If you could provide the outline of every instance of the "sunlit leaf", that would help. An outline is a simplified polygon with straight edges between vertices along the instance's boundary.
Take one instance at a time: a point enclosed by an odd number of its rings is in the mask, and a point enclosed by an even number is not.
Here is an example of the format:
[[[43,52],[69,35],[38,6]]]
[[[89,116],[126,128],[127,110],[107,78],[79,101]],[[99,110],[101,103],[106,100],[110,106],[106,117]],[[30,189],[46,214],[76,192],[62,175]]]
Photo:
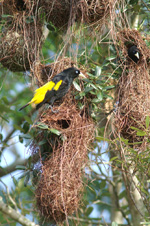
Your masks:
[[[81,90],[81,89],[77,82],[75,81],[73,81],[73,84],[76,90],[80,92]]]

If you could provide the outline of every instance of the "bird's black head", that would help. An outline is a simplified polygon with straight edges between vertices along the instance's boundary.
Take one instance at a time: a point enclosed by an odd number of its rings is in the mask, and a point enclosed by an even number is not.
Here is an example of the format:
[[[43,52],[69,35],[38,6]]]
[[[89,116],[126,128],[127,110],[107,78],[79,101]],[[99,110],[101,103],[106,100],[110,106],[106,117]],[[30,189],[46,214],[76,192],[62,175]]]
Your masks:
[[[128,49],[128,55],[136,64],[139,60],[140,56],[140,52],[138,48],[134,45],[132,46]]]
[[[76,69],[78,68],[72,67],[70,68],[69,68],[63,71],[63,73],[67,74],[74,79],[75,78],[79,76],[80,72],[80,70]]]

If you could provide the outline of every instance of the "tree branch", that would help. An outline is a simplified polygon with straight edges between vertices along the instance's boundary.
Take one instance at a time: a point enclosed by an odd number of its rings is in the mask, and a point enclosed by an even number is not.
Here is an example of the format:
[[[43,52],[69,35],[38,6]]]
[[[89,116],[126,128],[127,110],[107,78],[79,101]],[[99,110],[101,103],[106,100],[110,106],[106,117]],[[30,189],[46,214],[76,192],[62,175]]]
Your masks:
[[[15,162],[8,166],[4,168],[1,168],[0,166],[0,177],[2,177],[16,170],[17,170],[16,167],[18,165],[26,165],[28,161],[28,159],[19,159],[15,161]]]
[[[40,226],[31,221],[26,218],[17,211],[12,208],[4,203],[2,199],[2,197],[0,197],[0,211],[5,214],[11,218],[15,221],[19,223],[24,226]]]

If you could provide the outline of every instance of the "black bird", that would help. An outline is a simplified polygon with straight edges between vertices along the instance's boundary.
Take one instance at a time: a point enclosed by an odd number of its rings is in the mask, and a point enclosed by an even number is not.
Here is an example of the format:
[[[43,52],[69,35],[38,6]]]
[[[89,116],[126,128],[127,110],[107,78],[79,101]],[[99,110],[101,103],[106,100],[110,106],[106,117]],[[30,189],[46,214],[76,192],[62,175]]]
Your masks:
[[[128,49],[128,55],[136,64],[139,60],[140,56],[140,52],[138,48],[134,45],[132,46]]]
[[[53,79],[44,85],[37,89],[36,89],[33,97],[30,102],[29,102],[25,105],[19,109],[19,111],[28,106],[29,104],[34,103],[36,104],[36,109],[39,109],[43,104],[47,103],[49,104],[52,111],[53,112],[54,112],[52,106],[55,101],[62,98],[64,96],[65,96],[69,89],[74,79],[80,75],[80,72],[77,68],[73,67],[72,67],[65,70],[53,77]]]

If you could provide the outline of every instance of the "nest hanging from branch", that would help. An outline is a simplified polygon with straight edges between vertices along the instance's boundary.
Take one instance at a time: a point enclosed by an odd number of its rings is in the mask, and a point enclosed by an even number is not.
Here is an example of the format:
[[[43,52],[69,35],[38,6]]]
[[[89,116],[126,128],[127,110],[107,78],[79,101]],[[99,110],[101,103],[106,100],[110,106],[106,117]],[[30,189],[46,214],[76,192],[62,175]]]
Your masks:
[[[45,0],[41,2],[41,7],[45,13],[46,15],[46,22],[51,23],[56,27],[60,29],[60,28],[64,30],[72,25],[73,25],[74,22],[85,23],[88,25],[93,26],[99,28],[103,26],[101,25],[104,25],[109,14],[110,4],[112,4],[116,1],[104,0],[79,0],[75,1],[67,0],[60,0],[62,1],[57,0],[53,1],[54,0]]]
[[[123,70],[122,75],[119,82],[118,99],[119,102],[115,116],[115,126],[117,129],[117,137],[119,133],[123,138],[128,139],[130,143],[132,143],[144,140],[144,136],[137,136],[137,131],[130,127],[134,127],[138,129],[143,131],[146,127],[146,116],[150,116],[150,107],[149,109],[150,103],[150,66],[148,60],[150,54],[150,50],[149,50],[139,32],[135,30],[124,30],[118,34],[119,44],[120,42],[120,50],[122,50],[123,55],[125,55],[127,59],[126,63],[122,64]],[[127,52],[130,45],[136,45],[140,51],[140,59],[137,64],[128,59]]]
[[[47,111],[41,116],[40,121],[45,124],[49,126],[49,128],[55,128],[61,132],[61,139],[57,136],[53,137],[52,142],[49,138],[49,146],[54,148],[50,158],[44,162],[42,169],[42,175],[35,192],[36,198],[37,207],[41,215],[47,220],[52,220],[56,222],[63,222],[67,217],[69,215],[73,214],[78,208],[81,199],[81,195],[83,191],[83,183],[82,179],[85,166],[87,162],[87,152],[90,144],[93,139],[93,128],[94,130],[93,122],[89,119],[86,118],[84,114],[77,110],[75,104],[71,101],[65,101],[59,108],[59,113],[56,115],[52,114],[49,110]],[[68,93],[67,98],[69,98]]]
[[[49,23],[52,23],[55,27],[63,29],[67,28],[70,17],[71,3],[71,1],[69,0],[60,0],[62,1],[57,0],[53,1],[54,0],[45,0],[41,1],[41,7],[44,12],[46,17],[46,21]]]
[[[34,13],[32,12],[35,12],[38,6],[39,2],[40,1],[30,0],[2,0],[0,8],[2,13],[3,14],[8,15],[23,14],[23,13],[29,15]]]
[[[121,59],[123,62],[126,58],[126,63],[129,68],[129,64],[132,64],[133,66],[134,62],[128,57],[128,49],[132,46],[134,45],[139,49],[140,53],[140,59],[138,63],[139,66],[141,66],[147,62],[149,58],[150,54],[150,51],[146,44],[141,35],[137,30],[131,29],[126,29],[119,31],[117,34],[117,40],[119,40],[119,41],[116,47],[118,55]],[[124,68],[124,65],[123,66]],[[135,68],[135,65],[134,66]]]
[[[96,27],[98,30],[104,25],[105,25],[107,17],[109,16],[110,12],[110,4],[114,4],[115,1],[105,0],[79,0],[77,3],[77,21],[80,22],[85,23],[88,25]]]
[[[9,1],[5,0],[1,8],[0,13],[2,18],[1,22],[3,25],[0,31],[1,35],[0,40],[0,61],[2,65],[12,71],[16,72],[29,70],[31,68],[32,64],[35,60],[39,59],[40,50],[42,45],[42,24],[40,20],[35,21],[33,20],[34,12],[33,2],[29,1],[26,1],[26,6],[25,11],[20,11],[15,10],[17,6],[18,1],[12,1],[9,5]],[[8,16],[3,18],[3,15],[7,13],[7,6],[12,6],[12,9],[8,11]]]
[[[67,95],[63,99],[63,103],[61,104],[56,102],[54,108],[57,106],[58,113],[52,113],[50,109],[45,110],[41,109],[39,113],[38,124],[34,126],[38,128],[36,133],[37,135],[31,147],[32,152],[32,156],[39,156],[39,159],[33,159],[33,161],[37,166],[41,172],[40,178],[37,184],[35,193],[36,199],[36,207],[45,221],[63,222],[67,217],[77,211],[80,203],[83,190],[83,180],[84,170],[88,160],[88,151],[94,138],[94,125],[93,121],[87,113],[87,109],[83,108],[81,111],[77,106],[78,102],[74,99],[73,94],[75,92],[75,88],[71,88]],[[62,72],[62,65],[71,66],[71,61],[68,57],[62,61],[60,59],[58,65],[56,65],[57,63],[51,65],[51,69],[56,73]],[[53,130],[60,132],[56,135]],[[57,70],[59,65],[59,71]],[[39,128],[44,128],[40,130]]]

